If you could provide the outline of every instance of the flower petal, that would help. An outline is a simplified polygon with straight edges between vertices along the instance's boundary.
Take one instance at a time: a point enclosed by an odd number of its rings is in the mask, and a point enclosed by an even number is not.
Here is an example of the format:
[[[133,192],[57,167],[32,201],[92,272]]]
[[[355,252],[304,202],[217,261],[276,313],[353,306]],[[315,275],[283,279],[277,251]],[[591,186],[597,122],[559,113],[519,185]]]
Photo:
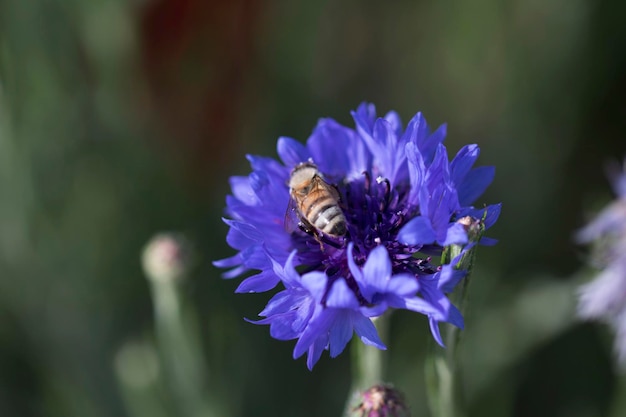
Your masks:
[[[323,352],[326,348],[328,344],[328,336],[322,336],[317,338],[309,348],[307,355],[307,368],[312,371],[313,366],[318,362]]]
[[[280,278],[275,274],[273,270],[266,270],[259,273],[243,280],[235,291],[237,293],[252,293],[263,292],[268,291],[272,289],[280,282]]]
[[[382,293],[386,291],[387,283],[391,277],[392,267],[387,250],[384,246],[378,246],[371,251],[364,265],[363,272],[364,296],[371,302],[371,296],[376,292]]]
[[[457,184],[461,184],[466,176],[470,171],[473,165],[477,159],[480,153],[479,147],[475,144],[471,144],[463,147],[457,154],[450,164],[451,180]]]
[[[495,173],[495,167],[491,166],[485,166],[472,169],[465,177],[462,183],[457,185],[460,204],[464,206],[473,203],[477,198],[481,196],[494,179]]]
[[[415,277],[408,274],[399,274],[394,276],[388,281],[387,288],[387,292],[392,293],[399,296],[412,296],[416,294],[419,288],[418,280]]]
[[[329,308],[334,308],[359,309],[359,303],[353,291],[348,286],[345,279],[341,278],[334,281],[327,295],[326,302],[326,306]]]
[[[424,245],[432,243],[436,240],[436,234],[429,219],[421,216],[417,216],[409,221],[400,231],[398,234],[397,239],[402,243],[410,245]]]
[[[465,228],[462,224],[457,223],[453,223],[448,226],[445,240],[439,243],[444,247],[452,244],[461,245],[468,243],[468,237]]]
[[[429,317],[429,324],[432,335],[435,340],[441,347],[445,348],[440,332],[438,324],[438,321],[431,317]]]
[[[345,347],[352,337],[354,331],[351,318],[350,311],[346,310],[340,312],[336,312],[334,321],[330,329],[329,336],[329,342],[330,356],[333,358],[339,355],[345,348]]]
[[[287,168],[292,168],[300,163],[305,162],[311,158],[311,156],[307,148],[298,141],[288,137],[279,137],[277,144],[277,153]]]
[[[383,342],[381,341],[376,328],[371,319],[364,317],[358,313],[352,312],[353,319],[354,323],[354,329],[357,334],[363,343],[367,345],[373,346],[377,348],[382,350],[386,350],[387,348]]]
[[[398,297],[396,298],[390,299],[390,306],[396,308],[400,308],[420,313],[425,315],[434,317],[442,321],[446,319],[446,316],[439,307],[420,297]]]

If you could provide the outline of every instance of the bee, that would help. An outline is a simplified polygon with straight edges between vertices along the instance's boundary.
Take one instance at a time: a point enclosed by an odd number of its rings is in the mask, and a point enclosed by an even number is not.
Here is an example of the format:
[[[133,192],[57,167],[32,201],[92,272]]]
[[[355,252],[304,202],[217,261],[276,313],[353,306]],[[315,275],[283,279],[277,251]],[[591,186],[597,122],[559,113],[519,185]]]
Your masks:
[[[288,182],[291,197],[287,211],[285,225],[287,229],[293,230],[293,213],[297,214],[297,226],[305,232],[314,236],[316,240],[322,244],[322,240],[331,243],[324,239],[324,235],[336,238],[344,236],[347,231],[346,219],[339,205],[340,197],[338,191],[331,185],[325,181],[322,174],[314,163],[309,161],[298,164],[292,171]]]

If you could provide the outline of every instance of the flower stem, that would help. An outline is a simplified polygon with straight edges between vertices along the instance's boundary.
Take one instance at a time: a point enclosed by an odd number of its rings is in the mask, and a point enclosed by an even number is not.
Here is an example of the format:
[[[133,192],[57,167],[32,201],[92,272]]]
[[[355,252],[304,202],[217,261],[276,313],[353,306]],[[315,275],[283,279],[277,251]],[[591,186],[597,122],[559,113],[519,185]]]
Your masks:
[[[441,336],[447,349],[443,349],[431,340],[430,352],[426,358],[425,368],[427,392],[430,408],[434,417],[461,417],[465,415],[462,405],[462,393],[460,382],[457,350],[458,351],[461,333],[459,328],[450,324],[444,323],[444,331]],[[466,270],[467,274],[461,282],[461,289],[450,295],[450,299],[464,317],[471,274],[475,259],[476,243],[480,241],[484,232],[484,216],[482,220],[466,218],[468,222],[467,229],[469,238],[472,243],[468,248],[458,245],[453,245],[446,247],[442,256],[442,264],[448,264],[457,258],[455,269]]]
[[[446,324],[445,334],[442,336],[448,349],[443,349],[434,342],[431,342],[430,352],[427,357],[425,365],[427,394],[432,414],[435,417],[463,417],[461,402],[461,393],[459,387],[459,376],[456,353],[459,339],[459,332],[457,328],[451,325]]]
[[[369,388],[374,385],[382,383],[383,378],[386,366],[382,351],[372,346],[368,346],[360,342],[353,344],[351,348],[352,366],[352,382],[348,398],[345,405],[344,416],[350,416],[355,402],[360,396],[361,392]],[[374,322],[381,338],[384,342],[387,338],[389,314],[385,314],[377,318]]]
[[[197,325],[195,316],[189,307],[185,308],[180,286],[175,282],[157,282],[152,284],[152,292],[155,309],[156,330],[158,345],[168,379],[169,387],[173,394],[182,415],[186,417],[197,417],[214,415],[211,411],[216,404],[207,402],[207,393],[208,371],[196,333]]]

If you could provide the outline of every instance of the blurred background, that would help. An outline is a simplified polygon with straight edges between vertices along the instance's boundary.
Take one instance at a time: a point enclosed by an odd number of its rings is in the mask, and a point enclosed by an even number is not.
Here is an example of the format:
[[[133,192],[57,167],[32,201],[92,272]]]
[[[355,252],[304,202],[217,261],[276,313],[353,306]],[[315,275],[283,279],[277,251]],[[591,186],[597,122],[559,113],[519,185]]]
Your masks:
[[[216,416],[339,416],[350,385],[350,354],[331,359],[325,354],[312,373],[290,356],[294,343],[272,340],[266,327],[247,324],[267,303],[268,294],[234,295],[237,281],[224,281],[210,262],[235,254],[225,243],[227,228],[221,221],[229,176],[249,174],[245,153],[275,156],[276,137],[284,134],[305,141],[320,117],[330,117],[353,127],[349,112],[362,101],[373,101],[381,114],[395,108],[405,121],[421,110],[432,127],[448,122],[447,148],[453,154],[466,143],[478,143],[483,151],[478,164],[497,166],[496,180],[479,203],[503,202],[503,216],[489,234],[501,240],[497,246],[479,250],[462,349],[463,379],[468,416],[626,416],[626,380],[614,369],[611,333],[603,326],[575,322],[575,288],[592,275],[584,267],[586,251],[572,243],[572,234],[613,196],[604,171],[605,162],[626,156],[626,2],[604,0],[500,1],[345,1],[335,2],[159,0],[0,0],[0,416],[186,416],[180,399],[190,392]],[[194,248],[193,268],[176,290],[181,305],[181,349],[162,340],[179,337],[155,325],[158,294],[141,270],[141,249],[154,234],[169,230],[183,233]],[[404,392],[415,416],[428,415],[422,367],[429,333],[423,316],[400,312],[393,317],[386,356],[390,381]],[[184,355],[200,377],[172,376],[162,355]]]

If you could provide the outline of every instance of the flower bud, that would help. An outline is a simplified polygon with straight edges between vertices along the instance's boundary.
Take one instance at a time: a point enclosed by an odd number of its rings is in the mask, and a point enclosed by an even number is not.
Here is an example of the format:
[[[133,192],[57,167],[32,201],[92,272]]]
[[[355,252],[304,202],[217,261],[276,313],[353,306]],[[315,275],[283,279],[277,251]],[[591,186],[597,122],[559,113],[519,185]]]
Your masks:
[[[484,224],[483,220],[475,218],[471,216],[466,216],[456,221],[457,223],[462,225],[467,233],[469,242],[478,242],[482,236],[484,229]]]
[[[188,272],[191,262],[191,250],[190,245],[186,238],[180,234],[168,233],[160,233],[155,236],[148,242],[143,251],[142,258],[142,266],[147,277],[155,282],[164,282],[180,280]]]
[[[409,417],[410,414],[404,400],[402,393],[389,385],[376,385],[361,393],[360,394],[359,402],[352,410],[351,416],[356,417]]]

